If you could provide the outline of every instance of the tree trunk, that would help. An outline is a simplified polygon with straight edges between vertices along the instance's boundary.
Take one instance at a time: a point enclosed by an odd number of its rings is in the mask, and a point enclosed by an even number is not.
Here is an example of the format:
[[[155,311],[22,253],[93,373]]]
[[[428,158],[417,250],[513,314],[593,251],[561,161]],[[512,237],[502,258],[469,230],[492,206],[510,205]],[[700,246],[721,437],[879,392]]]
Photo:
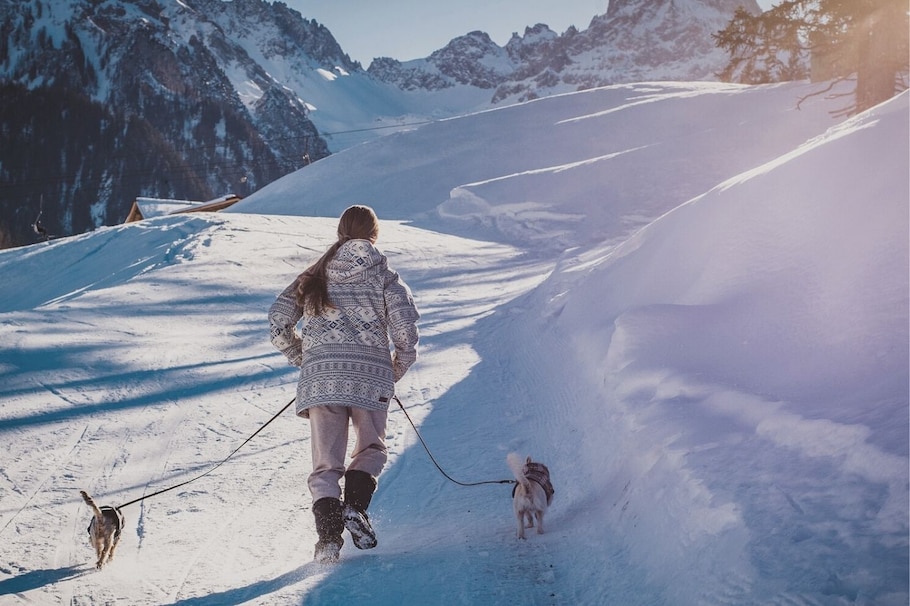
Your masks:
[[[856,28],[857,67],[856,112],[863,111],[891,98],[895,92],[895,79],[906,64],[907,15],[898,2],[887,2],[881,7],[861,19]]]

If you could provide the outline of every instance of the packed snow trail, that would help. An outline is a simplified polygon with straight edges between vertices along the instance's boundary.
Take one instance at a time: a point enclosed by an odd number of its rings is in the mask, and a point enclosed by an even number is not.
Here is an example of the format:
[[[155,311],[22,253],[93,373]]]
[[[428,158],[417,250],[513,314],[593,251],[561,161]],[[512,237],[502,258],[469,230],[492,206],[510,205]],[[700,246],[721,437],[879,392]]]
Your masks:
[[[99,603],[128,597],[133,604],[219,603],[260,599],[273,604],[349,597],[386,605],[403,598],[424,603],[513,603],[517,593],[525,603],[561,603],[568,586],[561,559],[549,554],[545,545],[563,540],[558,509],[554,509],[553,533],[516,545],[508,486],[463,488],[450,483],[433,467],[400,409],[391,411],[390,462],[370,510],[382,544],[374,552],[357,552],[349,543],[339,566],[329,570],[309,564],[315,539],[305,486],[309,458],[306,422],[286,414],[213,473],[178,489],[126,507],[127,528],[114,562],[96,574],[84,535],[86,513],[77,492],[84,487],[101,503],[117,504],[184,482],[212,468],[281,407],[293,390],[294,372],[268,344],[264,311],[288,280],[332,240],[333,219],[225,215],[208,218],[173,217],[99,232],[20,252],[33,262],[5,266],[7,273],[43,271],[42,282],[56,285],[33,310],[13,309],[4,314],[3,339],[17,356],[7,362],[28,370],[9,376],[2,389],[4,403],[0,431],[15,438],[7,443],[3,479],[3,539],[18,556],[3,565],[2,592]],[[421,362],[398,389],[416,423],[438,414],[452,433],[439,434],[436,425],[427,427],[428,441],[453,474],[469,479],[509,478],[505,457],[513,398],[504,351],[477,352],[505,338],[499,309],[544,280],[552,265],[511,248],[384,223],[380,245],[417,294],[423,316]],[[129,242],[156,232],[179,236],[180,254],[154,238],[130,250]],[[101,265],[73,273],[56,258],[98,258]],[[477,424],[477,419],[503,414],[507,424]],[[48,365],[22,363],[56,352]],[[55,558],[49,563],[35,545],[48,545]],[[444,579],[453,593],[438,596],[435,589]],[[39,321],[46,334],[20,328]],[[483,392],[460,392],[480,380]],[[47,571],[40,577],[15,574],[35,569]],[[619,568],[615,580],[637,577]],[[475,378],[475,367],[490,368]]]

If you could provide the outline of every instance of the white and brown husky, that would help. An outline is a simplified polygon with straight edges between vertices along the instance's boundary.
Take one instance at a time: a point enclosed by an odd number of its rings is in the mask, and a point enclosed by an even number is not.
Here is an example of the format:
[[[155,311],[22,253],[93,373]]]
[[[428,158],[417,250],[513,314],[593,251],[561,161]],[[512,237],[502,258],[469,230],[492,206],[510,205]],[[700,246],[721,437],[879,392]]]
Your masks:
[[[529,456],[524,462],[517,453],[510,453],[507,457],[507,463],[516,478],[517,483],[513,491],[513,507],[518,525],[517,538],[525,539],[525,528],[533,528],[536,522],[537,534],[544,533],[543,521],[544,516],[552,500],[554,492],[550,479],[549,470],[543,463],[533,462]]]
[[[85,501],[92,509],[94,516],[88,527],[88,532],[91,542],[95,549],[97,558],[96,567],[100,569],[103,565],[113,559],[115,550],[120,539],[124,523],[124,517],[118,508],[107,506],[98,507],[92,498],[84,491],[79,491]]]

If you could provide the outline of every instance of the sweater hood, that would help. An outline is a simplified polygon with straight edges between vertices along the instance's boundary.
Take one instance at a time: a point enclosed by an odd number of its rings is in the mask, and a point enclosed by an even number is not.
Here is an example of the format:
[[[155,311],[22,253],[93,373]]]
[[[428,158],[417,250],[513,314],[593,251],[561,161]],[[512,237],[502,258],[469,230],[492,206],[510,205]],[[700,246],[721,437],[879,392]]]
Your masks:
[[[327,267],[327,274],[330,282],[342,283],[358,281],[377,275],[387,269],[387,258],[368,240],[356,239],[348,241],[341,245]]]

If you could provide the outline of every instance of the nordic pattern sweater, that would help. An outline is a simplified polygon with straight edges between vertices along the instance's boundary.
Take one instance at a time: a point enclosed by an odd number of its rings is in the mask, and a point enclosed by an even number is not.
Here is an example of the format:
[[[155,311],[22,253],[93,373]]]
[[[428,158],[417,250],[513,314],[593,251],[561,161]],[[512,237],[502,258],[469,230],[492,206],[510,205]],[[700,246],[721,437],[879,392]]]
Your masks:
[[[283,353],[291,364],[300,368],[296,404],[296,414],[306,417],[308,408],[321,405],[354,406],[374,410],[386,410],[394,393],[394,383],[400,379],[417,358],[418,329],[416,325],[419,315],[409,288],[388,265],[386,257],[367,240],[349,240],[340,247],[328,266],[328,289],[331,306],[318,316],[299,308],[296,299],[296,280],[283,291],[269,310],[271,343]],[[297,332],[298,321],[302,328]]]

